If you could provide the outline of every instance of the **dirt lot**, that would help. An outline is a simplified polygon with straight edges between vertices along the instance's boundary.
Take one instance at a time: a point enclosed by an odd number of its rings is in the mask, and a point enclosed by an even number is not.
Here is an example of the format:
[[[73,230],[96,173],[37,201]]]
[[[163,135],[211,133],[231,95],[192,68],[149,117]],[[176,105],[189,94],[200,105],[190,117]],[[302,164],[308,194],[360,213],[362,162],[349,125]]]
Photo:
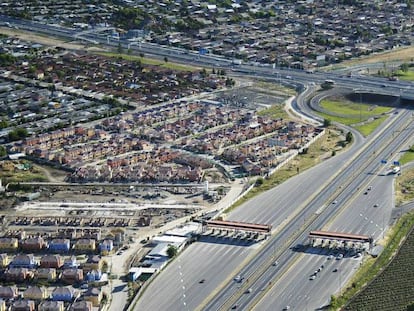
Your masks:
[[[5,27],[0,27],[0,33],[7,35],[11,37],[15,37],[27,41],[34,42],[49,46],[56,46],[71,50],[83,50],[89,51],[98,50],[102,51],[104,50],[96,47],[89,47],[77,42],[69,42],[50,37],[43,36],[38,34],[31,33],[26,31],[13,29]]]

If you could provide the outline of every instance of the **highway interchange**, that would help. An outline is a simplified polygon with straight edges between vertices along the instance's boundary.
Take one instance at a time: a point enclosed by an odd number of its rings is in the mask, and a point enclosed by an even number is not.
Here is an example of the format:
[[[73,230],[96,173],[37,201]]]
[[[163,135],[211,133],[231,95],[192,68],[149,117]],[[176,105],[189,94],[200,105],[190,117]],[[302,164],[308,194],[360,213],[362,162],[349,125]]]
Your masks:
[[[328,260],[328,253],[320,251],[316,248],[305,248],[300,251],[293,251],[291,247],[307,242],[307,234],[310,230],[321,229],[371,235],[376,241],[382,237],[389,221],[394,204],[393,193],[393,175],[385,175],[386,169],[380,161],[398,159],[398,153],[413,141],[414,133],[412,112],[404,109],[399,109],[399,113],[391,116],[378,130],[365,139],[354,132],[355,142],[348,150],[292,178],[283,184],[247,202],[228,215],[228,219],[259,223],[272,223],[274,230],[272,237],[267,241],[251,246],[245,242],[223,238],[206,237],[191,245],[150,284],[136,306],[134,310],[227,310],[235,307],[242,310],[281,310],[287,306],[292,310],[313,310],[328,304],[330,295],[339,291],[359,265],[362,259],[348,256],[340,260]],[[338,85],[350,88],[414,98],[414,90],[409,82],[393,81],[369,77],[349,77],[331,73],[307,73],[302,71],[245,65],[231,67],[234,73],[306,85],[305,95],[299,96],[293,107],[299,112],[311,117],[309,109],[304,103],[308,93],[312,92],[312,84],[321,82],[327,79],[334,79]],[[212,66],[230,66],[232,61],[203,55],[187,54],[166,48],[159,48],[156,53],[161,57],[167,56],[172,59]],[[73,38],[77,31],[64,28],[8,19],[20,28],[66,38]],[[87,39],[108,45],[107,38],[90,33],[85,35]],[[155,53],[153,46],[142,42],[139,47],[130,47],[149,54]],[[309,280],[309,276],[321,265],[325,266],[314,280]],[[233,281],[236,274],[244,277],[242,282]],[[373,189],[366,195],[365,191],[370,185]],[[110,41],[113,47],[119,42]]]

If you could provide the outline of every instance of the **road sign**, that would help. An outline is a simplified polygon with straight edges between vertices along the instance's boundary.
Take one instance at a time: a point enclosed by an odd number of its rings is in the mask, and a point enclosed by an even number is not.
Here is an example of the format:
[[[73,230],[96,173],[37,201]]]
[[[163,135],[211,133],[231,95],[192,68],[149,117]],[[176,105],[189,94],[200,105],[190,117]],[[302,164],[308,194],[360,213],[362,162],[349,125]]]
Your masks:
[[[386,164],[387,162],[387,160],[381,160],[382,165],[383,164]]]
[[[400,162],[399,161],[395,161],[394,160],[393,165],[400,166]]]

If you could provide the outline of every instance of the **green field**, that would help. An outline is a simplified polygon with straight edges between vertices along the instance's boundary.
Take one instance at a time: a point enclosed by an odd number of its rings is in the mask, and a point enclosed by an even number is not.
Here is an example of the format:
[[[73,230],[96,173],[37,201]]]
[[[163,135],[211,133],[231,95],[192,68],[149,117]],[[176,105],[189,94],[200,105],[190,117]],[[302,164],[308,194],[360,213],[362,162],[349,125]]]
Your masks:
[[[414,81],[414,70],[411,69],[406,72],[400,71],[402,70],[397,71],[396,75],[397,75],[399,79],[409,81]]]
[[[386,249],[370,270],[378,270],[379,274],[372,282],[353,298],[350,302],[343,310],[349,311],[358,310],[381,310],[400,311],[407,310],[407,306],[414,302],[414,271],[413,267],[414,247],[414,233],[413,226],[414,218],[412,214],[404,218],[398,225],[400,229],[390,241],[391,246]],[[392,261],[386,267],[388,256],[392,256],[393,248],[398,248],[399,240],[408,233],[407,238]],[[386,266],[385,270],[380,271],[381,266]],[[380,258],[384,257],[385,261]],[[363,280],[365,282],[370,280]]]
[[[414,151],[409,150],[405,152],[404,153],[400,158],[399,161],[400,162],[402,166],[403,165],[414,161]]]
[[[318,112],[319,115],[325,119],[353,127],[366,137],[373,132],[378,126],[380,126],[387,117],[385,114],[389,112],[393,108],[381,106],[371,105],[364,103],[360,104],[345,100],[344,101],[334,100],[321,100],[320,105],[325,111],[329,111],[331,113],[326,113]]]
[[[324,109],[338,115],[347,116],[355,118],[359,118],[363,120],[389,112],[391,109],[390,107],[386,107],[366,104],[367,103],[356,103],[349,101],[341,101],[325,100],[320,101],[320,106]]]

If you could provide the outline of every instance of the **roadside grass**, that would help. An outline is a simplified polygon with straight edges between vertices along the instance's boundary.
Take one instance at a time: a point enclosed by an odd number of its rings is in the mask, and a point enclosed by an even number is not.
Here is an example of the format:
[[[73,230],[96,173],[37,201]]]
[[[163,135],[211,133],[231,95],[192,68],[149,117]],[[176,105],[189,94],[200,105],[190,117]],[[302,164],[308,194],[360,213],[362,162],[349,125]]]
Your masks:
[[[395,189],[396,205],[399,206],[404,203],[413,201],[414,199],[414,169],[403,169],[401,174],[402,175],[397,177],[395,184]],[[414,154],[413,151],[412,154]]]
[[[357,123],[366,121],[369,118],[361,118],[363,119],[358,118],[346,117],[341,117],[328,114],[327,113],[317,112],[318,115],[325,119],[346,125],[350,126]]]
[[[387,107],[356,103],[349,101],[321,100],[320,105],[323,109],[332,113],[317,112],[318,115],[325,119],[353,127],[365,136],[369,135],[389,117],[384,114],[392,110],[392,107]]]
[[[197,67],[170,62],[166,62],[163,60],[159,60],[150,58],[142,57],[135,55],[123,54],[112,52],[94,52],[94,53],[108,57],[121,58],[125,60],[132,61],[140,61],[142,64],[147,65],[153,65],[162,67],[168,69],[182,71],[198,71],[202,69],[201,67]]]
[[[367,103],[361,103],[361,104],[349,101],[324,100],[319,103],[322,108],[335,114],[344,115],[361,116],[365,118],[373,117],[388,112],[392,109],[390,107],[386,107],[366,104]]]
[[[339,145],[345,140],[344,135],[339,129],[327,128],[324,136],[315,141],[309,148],[307,153],[298,155],[291,161],[276,172],[267,179],[263,179],[263,183],[259,186],[253,188],[250,192],[240,199],[223,212],[227,214],[240,205],[261,193],[271,189],[287,180],[288,179],[314,166],[322,161],[324,156],[327,155],[332,156],[332,152],[337,150]]]
[[[389,117],[386,116],[382,116],[384,117],[377,118],[372,121],[368,122],[364,123],[366,124],[354,126],[355,129],[359,131],[362,135],[367,136],[369,135],[378,127]]]
[[[414,161],[414,150],[406,150],[403,155],[400,157],[399,162],[403,165]]]
[[[370,286],[370,282],[384,270],[396,254],[400,246],[402,239],[406,237],[411,231],[414,224],[414,213],[410,213],[403,216],[390,231],[387,236],[388,240],[387,244],[383,251],[376,260],[372,258],[370,258],[364,262],[360,268],[349,282],[348,285],[342,295],[338,297],[335,296],[331,297],[330,310],[336,310],[344,307],[346,303],[350,301],[353,297],[368,286]],[[388,291],[383,293],[378,293],[378,298],[382,295],[389,295]],[[398,279],[394,279],[395,285],[398,286]],[[410,266],[408,262],[406,266]]]
[[[397,75],[399,79],[407,81],[414,81],[414,70],[408,70],[407,72],[401,71],[403,70],[398,70],[396,73],[396,77]]]

